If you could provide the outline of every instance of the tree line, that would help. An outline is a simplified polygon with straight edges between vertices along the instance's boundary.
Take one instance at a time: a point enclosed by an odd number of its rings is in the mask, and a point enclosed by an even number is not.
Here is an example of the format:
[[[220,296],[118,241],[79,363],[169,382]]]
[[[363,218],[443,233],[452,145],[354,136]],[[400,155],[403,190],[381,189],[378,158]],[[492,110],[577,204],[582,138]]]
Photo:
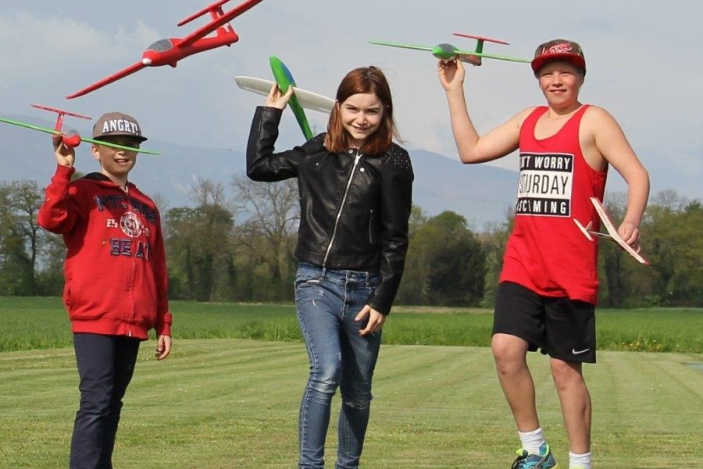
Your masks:
[[[218,301],[249,302],[292,302],[296,263],[294,255],[299,215],[297,186],[294,180],[268,184],[255,183],[242,176],[235,176],[228,185],[207,180],[198,180],[191,189],[192,205],[169,208],[159,195],[154,198],[161,210],[170,280],[170,298],[205,302]],[[608,307],[677,306],[703,307],[703,207],[698,199],[689,200],[672,191],[662,191],[651,198],[641,227],[643,252],[652,264],[643,267],[613,243],[600,241],[599,269],[601,285],[599,304]],[[512,225],[513,211],[507,208],[504,221],[492,224],[480,231],[472,230],[463,216],[450,211],[430,216],[414,205],[410,225],[410,244],[405,273],[395,304],[445,306],[492,306],[504,248]],[[61,237],[47,232],[37,225],[36,216],[43,200],[43,187],[30,180],[0,181],[0,296],[53,296],[62,294],[64,247]],[[626,194],[616,193],[607,195],[606,206],[614,220],[623,219]]]

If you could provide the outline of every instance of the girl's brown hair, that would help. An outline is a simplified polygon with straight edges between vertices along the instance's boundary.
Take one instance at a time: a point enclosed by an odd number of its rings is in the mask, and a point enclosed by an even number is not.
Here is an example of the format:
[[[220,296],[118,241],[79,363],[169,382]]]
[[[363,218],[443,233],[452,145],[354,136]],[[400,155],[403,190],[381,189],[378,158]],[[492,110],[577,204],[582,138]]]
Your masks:
[[[390,87],[384,74],[379,68],[373,66],[357,68],[349,72],[339,85],[336,96],[337,102],[332,111],[328,122],[327,133],[325,140],[325,145],[328,151],[335,153],[345,151],[350,148],[350,136],[343,126],[339,109],[340,105],[352,95],[362,93],[372,93],[376,95],[383,105],[383,114],[381,122],[378,128],[367,140],[363,146],[363,152],[372,155],[384,154],[390,147],[393,137],[398,137],[396,131],[393,115],[393,107]]]

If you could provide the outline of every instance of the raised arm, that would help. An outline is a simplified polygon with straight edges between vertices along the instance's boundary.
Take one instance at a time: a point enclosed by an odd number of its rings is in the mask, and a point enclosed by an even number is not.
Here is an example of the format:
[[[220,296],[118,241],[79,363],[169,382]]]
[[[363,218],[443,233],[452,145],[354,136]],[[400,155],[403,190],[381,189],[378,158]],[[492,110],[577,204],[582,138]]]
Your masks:
[[[439,60],[438,65],[439,80],[446,92],[452,129],[460,160],[466,164],[480,163],[497,159],[509,154],[518,148],[520,127],[529,110],[521,112],[483,136],[479,135],[469,115],[463,85],[465,77],[465,71],[462,61],[445,61]]]
[[[77,202],[71,197],[69,184],[74,173],[75,149],[64,145],[60,137],[56,135],[53,139],[54,153],[57,162],[56,171],[49,185],[46,189],[44,202],[40,208],[37,216],[38,224],[43,228],[54,233],[63,234],[71,232],[80,216],[80,210],[76,207]]]

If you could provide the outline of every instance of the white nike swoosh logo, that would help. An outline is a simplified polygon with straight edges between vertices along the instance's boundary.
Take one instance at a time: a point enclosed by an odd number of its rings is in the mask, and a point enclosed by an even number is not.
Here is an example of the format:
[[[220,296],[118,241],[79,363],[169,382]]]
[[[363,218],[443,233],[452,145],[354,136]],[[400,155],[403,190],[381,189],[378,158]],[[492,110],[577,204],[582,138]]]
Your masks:
[[[591,349],[589,348],[581,350],[572,349],[572,354],[575,355],[579,355],[587,352]]]

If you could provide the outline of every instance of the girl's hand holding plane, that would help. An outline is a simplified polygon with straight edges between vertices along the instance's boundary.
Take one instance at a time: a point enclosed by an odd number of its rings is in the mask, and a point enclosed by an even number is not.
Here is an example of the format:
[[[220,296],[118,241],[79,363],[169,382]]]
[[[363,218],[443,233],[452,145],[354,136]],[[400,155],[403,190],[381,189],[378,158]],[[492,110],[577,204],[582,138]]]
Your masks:
[[[284,110],[293,94],[293,89],[292,85],[284,95],[275,83],[272,87],[266,100],[266,107],[273,107]]]

